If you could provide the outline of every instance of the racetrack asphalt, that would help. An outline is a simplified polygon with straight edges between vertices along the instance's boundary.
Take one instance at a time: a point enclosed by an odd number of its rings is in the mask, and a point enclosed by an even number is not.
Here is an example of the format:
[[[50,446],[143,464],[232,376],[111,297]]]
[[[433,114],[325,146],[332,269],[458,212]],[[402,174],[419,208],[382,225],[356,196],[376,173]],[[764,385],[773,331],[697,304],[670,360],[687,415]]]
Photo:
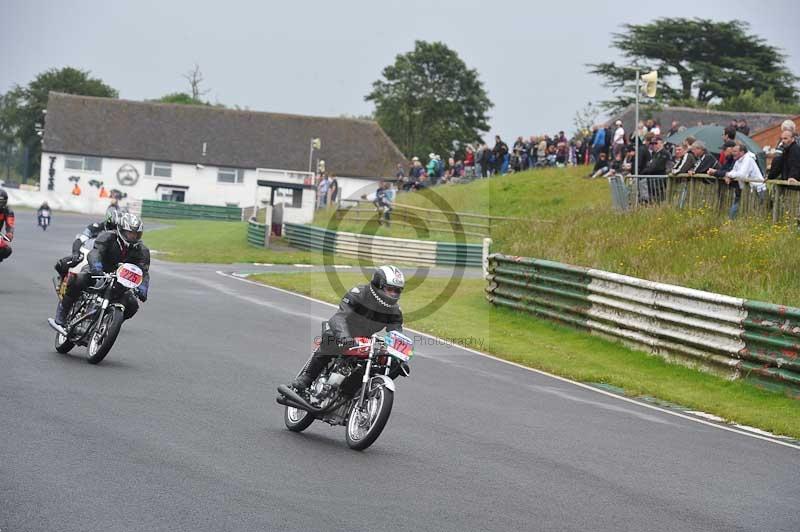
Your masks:
[[[210,267],[153,261],[150,299],[135,318],[126,323],[107,359],[96,367],[85,363],[85,347],[61,356],[53,350],[54,333],[45,325],[57,301],[51,283],[53,262],[68,251],[72,237],[91,219],[56,213],[46,234],[36,228],[33,212],[19,217],[13,257],[0,265],[0,531],[192,531],[321,530],[362,531],[396,530],[789,531],[800,531],[800,451],[664,413],[449,346],[419,345],[411,377],[398,382],[393,412],[382,437],[364,453],[347,449],[343,428],[316,423],[301,435],[288,432],[283,425],[282,408],[274,402],[276,386],[291,379],[307,358],[310,342],[332,310],[326,305],[216,274]]]

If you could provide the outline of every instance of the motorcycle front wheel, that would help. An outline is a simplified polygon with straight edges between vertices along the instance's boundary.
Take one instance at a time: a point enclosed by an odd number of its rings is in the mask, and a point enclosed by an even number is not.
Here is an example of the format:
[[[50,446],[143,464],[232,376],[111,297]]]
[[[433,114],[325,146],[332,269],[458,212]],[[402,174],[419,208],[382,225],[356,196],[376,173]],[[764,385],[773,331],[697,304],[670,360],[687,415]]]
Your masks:
[[[301,432],[310,426],[314,420],[314,416],[305,411],[294,407],[287,406],[285,407],[284,418],[285,424],[288,430],[295,432]]]
[[[87,361],[92,364],[97,364],[103,360],[113,345],[120,331],[124,318],[123,311],[117,307],[110,307],[97,325],[94,332],[91,335],[88,347],[88,354]]]
[[[73,342],[69,341],[67,337],[59,333],[56,333],[55,340],[55,350],[61,354],[65,354],[69,352],[74,346]]]
[[[351,408],[346,428],[346,440],[349,447],[355,450],[364,450],[375,442],[385,427],[392,409],[394,392],[381,385],[379,385],[368,392],[365,398],[363,410],[358,408],[356,401]]]

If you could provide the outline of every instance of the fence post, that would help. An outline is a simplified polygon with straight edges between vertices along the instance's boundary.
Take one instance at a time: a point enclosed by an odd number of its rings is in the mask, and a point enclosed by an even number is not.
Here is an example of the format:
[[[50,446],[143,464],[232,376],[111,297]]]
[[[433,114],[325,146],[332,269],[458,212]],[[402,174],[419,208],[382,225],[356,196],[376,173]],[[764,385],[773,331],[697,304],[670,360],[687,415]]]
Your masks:
[[[773,210],[772,215],[773,224],[777,224],[780,217],[780,207],[782,191],[782,187],[776,183],[772,188],[774,192],[773,206]]]
[[[484,279],[488,276],[489,256],[490,252],[490,247],[492,243],[492,238],[483,238],[482,257],[482,271]]]

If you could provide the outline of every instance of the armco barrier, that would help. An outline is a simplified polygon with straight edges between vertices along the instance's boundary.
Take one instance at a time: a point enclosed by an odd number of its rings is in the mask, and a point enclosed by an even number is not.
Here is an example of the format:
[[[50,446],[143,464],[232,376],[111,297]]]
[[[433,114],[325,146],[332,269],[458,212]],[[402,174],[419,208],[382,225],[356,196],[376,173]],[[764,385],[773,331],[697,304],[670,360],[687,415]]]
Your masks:
[[[187,219],[197,219],[235,221],[242,221],[242,209],[238,207],[204,205],[196,204],[188,204],[180,202],[175,202],[151,200],[142,200],[142,216],[152,218]]]
[[[259,223],[252,219],[248,220],[247,236],[247,240],[249,244],[259,247],[266,247],[268,243],[267,240],[267,228],[266,224]]]
[[[310,225],[284,223],[285,235],[290,244],[298,248],[325,252],[344,256],[369,259],[377,262],[388,261],[428,265],[457,265],[481,267],[483,246],[475,244],[461,244],[382,237],[345,232],[333,231]]]
[[[493,304],[532,313],[630,343],[666,358],[735,378],[743,378],[763,387],[780,391],[800,399],[800,309],[758,302],[549,261],[493,254],[489,256],[487,299]]]

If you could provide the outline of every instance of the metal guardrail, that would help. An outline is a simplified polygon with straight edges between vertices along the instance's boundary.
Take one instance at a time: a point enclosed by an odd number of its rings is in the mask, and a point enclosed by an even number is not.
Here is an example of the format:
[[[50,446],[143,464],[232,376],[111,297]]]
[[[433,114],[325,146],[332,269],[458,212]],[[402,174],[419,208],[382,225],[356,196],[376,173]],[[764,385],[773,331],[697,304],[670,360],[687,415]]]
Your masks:
[[[268,228],[266,224],[259,223],[252,219],[248,219],[247,240],[249,244],[259,247],[268,247]]]
[[[496,216],[474,213],[447,211],[439,209],[430,209],[399,203],[394,203],[391,213],[391,223],[420,230],[453,234],[462,234],[475,237],[490,237],[491,228],[503,223],[518,221],[538,221],[544,223],[554,223],[550,220],[534,220],[516,217]],[[371,201],[363,200],[347,200],[347,204],[339,207],[336,213],[340,220],[346,216],[349,221],[363,222],[378,221],[383,214],[373,207]]]
[[[800,399],[800,309],[753,301],[591,269],[550,261],[493,254],[489,256],[489,269],[486,299],[493,304],[531,313],[629,343],[670,360],[734,378],[743,378],[759,386],[779,391]]]
[[[142,216],[152,218],[185,219],[197,219],[235,221],[242,221],[242,209],[238,207],[205,205],[197,204],[188,204],[180,202],[175,202],[151,200],[142,200]]]
[[[483,246],[476,244],[464,244],[381,237],[354,233],[333,231],[310,225],[284,223],[284,235],[291,245],[302,249],[313,250],[350,257],[363,258],[377,262],[397,262],[432,266],[437,265],[458,265],[480,267],[482,264]]]

